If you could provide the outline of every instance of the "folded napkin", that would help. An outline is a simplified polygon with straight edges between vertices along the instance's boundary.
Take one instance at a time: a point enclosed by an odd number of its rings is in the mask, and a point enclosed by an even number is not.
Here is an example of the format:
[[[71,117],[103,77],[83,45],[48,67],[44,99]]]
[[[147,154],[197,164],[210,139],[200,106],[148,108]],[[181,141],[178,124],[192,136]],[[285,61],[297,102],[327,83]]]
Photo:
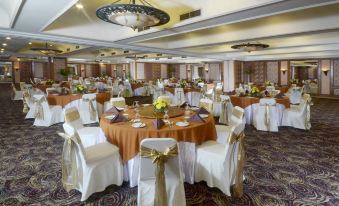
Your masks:
[[[153,120],[153,124],[154,128],[159,129],[161,129],[162,125],[163,127],[164,125],[165,124],[163,120],[159,118],[155,118],[157,119]]]
[[[197,114],[210,114],[205,108],[201,107],[197,112]]]
[[[189,120],[191,122],[196,122],[201,123],[206,121],[202,118],[201,118],[199,114],[196,114],[192,116]]]
[[[124,115],[120,114],[117,113],[114,118],[110,120],[110,123],[114,123],[123,122],[127,121],[127,119]]]
[[[186,102],[185,102],[179,106],[181,107],[179,108],[185,108],[186,107],[186,103],[189,107],[193,107],[191,105]]]
[[[284,96],[286,96],[282,93],[280,93],[276,95],[275,98],[279,99],[283,99]]]
[[[122,110],[117,109],[114,105],[113,107],[105,112],[106,113],[117,114],[121,112]]]

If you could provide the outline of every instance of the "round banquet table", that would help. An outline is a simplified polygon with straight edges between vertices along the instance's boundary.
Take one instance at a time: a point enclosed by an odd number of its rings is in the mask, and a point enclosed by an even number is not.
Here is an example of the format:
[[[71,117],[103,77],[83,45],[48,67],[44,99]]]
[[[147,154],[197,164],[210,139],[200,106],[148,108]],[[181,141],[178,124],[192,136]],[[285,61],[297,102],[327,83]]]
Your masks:
[[[130,182],[130,186],[133,187],[137,185],[137,180],[139,168],[138,161],[139,163],[139,146],[141,141],[146,138],[173,138],[178,141],[182,172],[185,174],[185,181],[194,184],[194,168],[196,144],[201,144],[206,141],[211,140],[216,140],[217,135],[213,115],[208,116],[203,123],[191,122],[189,126],[185,127],[180,127],[175,125],[175,122],[183,121],[183,116],[175,117],[169,119],[174,123],[171,128],[165,125],[161,128],[159,130],[153,127],[153,119],[140,117],[142,122],[146,123],[145,128],[133,128],[130,122],[124,122],[112,123],[104,117],[108,114],[104,113],[101,117],[100,126],[109,142],[119,147],[119,151],[124,163],[124,179]],[[134,118],[134,110],[130,109],[126,112],[129,118]]]
[[[260,98],[254,97],[241,97],[233,95],[231,95],[230,98],[233,105],[234,106],[238,106],[244,109],[245,110],[244,114],[245,114],[246,123],[248,124],[252,124],[253,120],[253,116],[254,112],[258,106],[258,104],[260,100]],[[280,98],[282,99],[276,98],[276,104],[278,120],[278,126],[280,126],[282,121],[282,115],[284,110],[290,107],[290,103],[289,98],[285,96],[286,97]]]
[[[59,105],[63,107],[64,107],[73,101],[77,100],[82,98],[82,94],[61,95],[53,95],[53,94],[47,96],[48,103],[51,105]],[[104,103],[105,102],[110,100],[110,94],[109,92],[105,92],[103,93],[97,93],[96,96],[96,101],[101,104],[103,105]]]

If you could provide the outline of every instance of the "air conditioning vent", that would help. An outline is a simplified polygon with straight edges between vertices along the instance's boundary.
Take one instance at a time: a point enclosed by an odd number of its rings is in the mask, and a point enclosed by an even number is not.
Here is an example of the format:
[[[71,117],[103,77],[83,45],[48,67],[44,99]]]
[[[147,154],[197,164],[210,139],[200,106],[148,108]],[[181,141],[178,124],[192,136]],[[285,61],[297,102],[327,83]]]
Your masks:
[[[201,15],[201,10],[199,10],[201,9],[197,10],[187,13],[180,15],[180,21],[183,21],[191,18],[196,17]]]

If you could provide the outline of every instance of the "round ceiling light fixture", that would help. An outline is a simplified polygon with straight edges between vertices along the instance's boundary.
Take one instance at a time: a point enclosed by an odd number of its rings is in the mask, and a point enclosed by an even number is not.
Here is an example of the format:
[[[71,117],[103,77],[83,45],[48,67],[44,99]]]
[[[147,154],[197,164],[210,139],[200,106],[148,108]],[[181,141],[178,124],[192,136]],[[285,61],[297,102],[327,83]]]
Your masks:
[[[115,4],[122,0],[118,0],[110,5],[107,5],[99,8],[96,12],[97,17],[104,21],[115,24],[123,26],[130,27],[134,30],[140,28],[158,26],[163,25],[169,22],[170,16],[165,12],[161,10],[154,7],[145,0],[139,0],[140,4],[136,4],[136,0],[130,0],[128,4]]]
[[[51,47],[48,47],[48,43],[46,41],[45,46],[46,47],[34,47],[29,49],[33,51],[38,51],[43,54],[49,56],[54,56],[58,54],[62,53],[62,51]]]
[[[241,43],[243,44],[239,44],[231,46],[232,49],[239,49],[249,52],[249,53],[255,51],[267,48],[270,46],[268,44],[256,43]]]

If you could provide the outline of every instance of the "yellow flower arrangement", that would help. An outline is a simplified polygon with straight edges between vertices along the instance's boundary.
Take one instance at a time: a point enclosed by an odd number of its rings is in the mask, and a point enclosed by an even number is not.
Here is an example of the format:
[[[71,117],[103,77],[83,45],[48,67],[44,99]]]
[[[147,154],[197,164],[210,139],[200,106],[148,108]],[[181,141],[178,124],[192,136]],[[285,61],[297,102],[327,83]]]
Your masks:
[[[273,86],[272,82],[268,81],[266,81],[265,84],[267,86]]]
[[[168,108],[169,105],[167,101],[163,99],[157,99],[153,104],[153,105],[155,112],[160,113],[160,112],[164,112],[165,109]]]
[[[87,87],[81,84],[78,84],[76,87],[76,91],[79,93],[84,93],[87,89]]]
[[[260,90],[256,87],[255,86],[251,88],[251,93],[250,91],[251,95],[252,96],[257,96],[260,92]]]

